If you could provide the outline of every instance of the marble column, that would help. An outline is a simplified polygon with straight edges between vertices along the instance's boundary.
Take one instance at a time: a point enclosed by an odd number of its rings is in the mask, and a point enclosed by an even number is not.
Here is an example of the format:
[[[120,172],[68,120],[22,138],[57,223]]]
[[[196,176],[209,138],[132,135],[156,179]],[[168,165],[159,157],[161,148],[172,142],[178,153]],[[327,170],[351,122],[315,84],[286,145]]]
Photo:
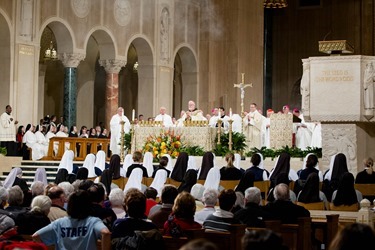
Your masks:
[[[105,108],[105,125],[108,129],[112,115],[114,115],[119,105],[118,94],[119,96],[118,90],[119,82],[119,78],[118,80],[120,69],[126,65],[126,61],[122,60],[111,59],[99,60],[100,65],[103,66],[107,74],[106,77],[106,90],[105,97],[106,95]]]
[[[80,53],[68,54],[64,53],[64,54],[59,55],[59,58],[62,62],[65,68],[64,71],[64,92],[63,111],[64,123],[69,129],[71,125],[76,125],[76,120],[77,106],[76,108],[77,100],[77,73],[76,75],[77,68],[81,60],[85,59],[85,55]]]

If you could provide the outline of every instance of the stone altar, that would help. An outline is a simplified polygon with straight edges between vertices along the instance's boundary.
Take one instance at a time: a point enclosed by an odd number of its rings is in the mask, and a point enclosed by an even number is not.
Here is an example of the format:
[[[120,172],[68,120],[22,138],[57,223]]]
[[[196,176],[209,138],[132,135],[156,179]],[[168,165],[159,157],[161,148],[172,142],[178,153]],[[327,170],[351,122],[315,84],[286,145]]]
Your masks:
[[[304,69],[302,79],[304,79],[302,108],[305,119],[316,122],[318,121],[322,123],[322,135],[323,165],[327,167],[331,156],[340,152],[345,154],[347,158],[349,171],[355,175],[359,171],[363,170],[362,160],[366,157],[374,157],[375,143],[375,130],[374,105],[368,102],[374,95],[373,87],[374,83],[374,72],[371,73],[371,65],[375,65],[375,57],[369,56],[356,55],[354,56],[342,56],[312,57],[302,60]]]

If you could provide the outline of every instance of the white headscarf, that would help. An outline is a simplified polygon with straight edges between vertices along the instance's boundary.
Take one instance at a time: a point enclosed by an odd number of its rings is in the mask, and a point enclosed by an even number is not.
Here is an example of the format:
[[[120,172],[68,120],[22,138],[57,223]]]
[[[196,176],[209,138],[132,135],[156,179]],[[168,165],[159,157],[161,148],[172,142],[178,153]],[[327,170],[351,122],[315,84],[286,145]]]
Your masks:
[[[45,186],[48,185],[47,177],[45,168],[37,168],[36,173],[35,171],[34,182],[33,180],[34,184],[37,180],[38,181],[42,182]]]
[[[144,155],[143,162],[143,166],[147,169],[147,173],[149,177],[151,177],[153,173],[154,170],[153,165],[153,156],[151,152],[146,152]]]
[[[234,155],[235,158],[234,165],[237,169],[240,169],[240,164],[241,158],[240,154],[237,153],[235,154]]]
[[[95,173],[95,155],[90,153],[90,154],[87,155],[85,159],[82,167],[84,167],[88,169],[88,178],[92,178],[98,176]]]
[[[265,170],[263,172],[263,181],[269,180],[268,175],[267,177],[267,173],[264,168],[264,164],[263,155],[260,153],[255,153],[258,154],[260,157],[260,164],[259,162],[258,168]]]
[[[68,173],[71,174],[73,170],[73,166],[74,152],[72,150],[68,150],[64,153],[59,165],[58,170],[62,168],[63,168],[67,169]]]
[[[196,170],[198,169],[196,165],[196,158],[193,156],[189,156],[188,159],[188,165],[187,170],[192,169]]]
[[[220,177],[221,177],[219,168],[215,167],[214,167],[210,169],[207,175],[206,182],[205,180],[204,187],[206,189],[213,189],[218,190],[219,188],[220,181]]]
[[[335,154],[331,156],[329,170],[325,175],[324,179],[330,181],[331,181],[331,178],[333,170],[334,162],[337,154]]]
[[[171,157],[169,154],[164,154],[163,156],[167,157],[168,159],[168,163],[166,169],[172,172],[173,170],[172,158]]]
[[[134,168],[136,169],[133,169],[128,180],[126,186],[125,184],[124,192],[128,191],[131,188],[136,188],[142,191],[142,183],[143,173],[142,169],[138,168]]]
[[[263,155],[260,153],[256,153],[260,156],[261,160],[258,166],[258,168],[263,169],[264,169],[264,162]]]
[[[106,154],[105,153],[103,150],[101,150],[97,152],[96,156],[95,167],[99,168],[102,171],[104,171],[105,167]]]
[[[3,187],[5,187],[7,189],[13,186],[14,180],[15,182],[16,177],[20,177],[22,174],[22,169],[18,167],[12,169],[6,178],[3,183]]]
[[[132,154],[127,154],[125,157],[123,167],[125,174],[127,171],[129,166],[133,164],[134,162],[132,158]]]
[[[163,188],[165,183],[167,179],[167,171],[163,170],[159,170],[158,172],[157,170],[155,177],[152,182],[150,186],[156,189],[158,193],[158,197],[162,196],[161,195],[162,188]]]

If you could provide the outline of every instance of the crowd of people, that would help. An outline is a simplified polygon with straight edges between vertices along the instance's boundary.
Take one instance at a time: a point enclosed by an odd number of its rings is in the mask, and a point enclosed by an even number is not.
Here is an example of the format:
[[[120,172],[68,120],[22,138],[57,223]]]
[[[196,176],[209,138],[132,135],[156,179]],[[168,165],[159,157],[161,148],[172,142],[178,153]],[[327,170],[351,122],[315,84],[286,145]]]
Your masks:
[[[358,204],[362,199],[362,195],[354,188],[355,178],[348,170],[345,155],[339,154],[332,158],[329,170],[322,174],[318,165],[318,158],[313,153],[307,156],[300,170],[296,172],[290,168],[290,156],[286,153],[280,154],[271,173],[264,169],[262,155],[254,154],[246,170],[240,168],[235,155],[231,153],[226,154],[227,165],[220,167],[216,165],[215,158],[210,151],[203,156],[201,167],[192,163],[193,159],[185,153],[181,153],[173,167],[169,155],[161,157],[159,165],[154,167],[149,157],[138,152],[128,156],[122,166],[119,155],[113,155],[109,163],[105,163],[105,154],[102,150],[95,155],[89,154],[81,167],[73,165],[73,153],[67,150],[61,161],[55,181],[48,184],[45,169],[38,169],[30,191],[22,176],[22,171],[19,167],[12,170],[0,188],[1,208],[0,206],[1,233],[17,228],[19,234],[33,235],[34,239],[48,245],[54,245],[61,250],[74,243],[80,249],[95,249],[96,240],[103,234],[111,232],[113,249],[122,249],[132,244],[138,244],[145,236],[140,234],[145,231],[151,232],[147,235],[155,241],[162,234],[174,237],[186,236],[186,230],[201,229],[228,232],[232,224],[244,224],[249,227],[265,227],[266,220],[279,220],[283,223],[294,224],[301,217],[310,217],[310,212],[302,206],[297,205],[296,202],[309,203],[324,202],[327,208],[331,202],[336,206]],[[373,162],[371,158],[365,160],[366,169],[357,175],[357,181],[369,180],[375,176],[372,169]],[[270,180],[271,184],[266,204],[263,203],[264,195],[253,183],[262,180]],[[234,190],[221,188],[219,180],[239,180],[238,186]],[[120,189],[116,184],[116,180],[123,177],[128,177],[125,189]],[[142,178],[154,176],[152,184],[147,188],[142,182]],[[182,183],[178,186],[165,184],[168,177]],[[254,233],[245,234],[244,245],[253,241],[248,238]],[[290,190],[289,181],[297,182],[294,190]],[[203,184],[196,183],[198,179],[205,180]],[[318,186],[323,181],[322,191]]]
[[[18,126],[16,135],[15,130],[18,123],[11,114],[12,110],[11,106],[7,104],[6,111],[1,115],[0,134],[0,138],[1,146],[8,148],[9,155],[13,155],[12,148],[13,142],[16,142],[18,155],[23,156],[27,159],[27,148],[32,148],[31,160],[38,160],[47,155],[49,140],[53,137],[107,138],[111,138],[110,151],[114,154],[120,154],[121,124],[124,123],[123,129],[126,134],[130,131],[130,121],[124,114],[124,109],[119,107],[116,114],[111,117],[109,132],[102,122],[96,126],[91,128],[83,126],[78,130],[77,126],[73,125],[69,128],[64,125],[63,116],[58,121],[56,115],[46,116],[35,126],[32,124]],[[224,132],[227,132],[229,128],[229,120],[233,120],[232,129],[235,132],[243,132],[247,139],[246,141],[248,149],[253,148],[270,147],[270,118],[274,111],[270,109],[267,110],[267,117],[263,116],[255,103],[251,103],[249,112],[244,112],[243,120],[239,114],[233,114],[232,110],[226,111],[224,107],[216,107],[212,109],[211,114],[204,115],[202,110],[197,109],[194,101],[189,101],[187,111],[182,111],[179,118],[168,116],[166,107],[161,107],[158,115],[148,118],[149,121],[160,121],[164,127],[179,127],[184,126],[184,121],[207,121],[208,126],[215,127],[219,127],[219,119]],[[320,123],[309,123],[304,120],[303,114],[296,107],[291,113],[288,105],[285,105],[279,113],[292,114],[294,118],[293,129],[293,145],[303,150],[309,147],[316,147],[321,148],[321,127]],[[136,127],[144,120],[143,115],[141,113],[138,118],[132,117],[132,121]],[[57,152],[57,145],[54,145],[54,151]]]

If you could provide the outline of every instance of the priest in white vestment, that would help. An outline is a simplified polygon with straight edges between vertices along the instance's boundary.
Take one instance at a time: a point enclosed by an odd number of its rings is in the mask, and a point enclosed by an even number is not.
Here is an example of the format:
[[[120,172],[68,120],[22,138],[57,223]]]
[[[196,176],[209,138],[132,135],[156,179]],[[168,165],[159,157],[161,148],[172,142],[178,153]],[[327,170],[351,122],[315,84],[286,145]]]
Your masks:
[[[265,118],[263,115],[261,115],[257,109],[257,105],[255,103],[251,103],[253,104],[250,104],[250,112],[244,117],[243,122],[244,127],[243,129],[244,135],[245,133],[248,149],[255,147],[259,149],[262,147],[262,137],[263,125]]]
[[[265,132],[264,135],[264,141],[263,145],[268,148],[270,148],[270,126],[271,122],[270,117],[274,112],[272,109],[268,109],[267,112],[267,116],[264,121],[263,127]]]
[[[125,122],[124,125],[124,132],[129,134],[130,130],[130,123],[127,117],[123,114],[124,112],[123,108],[119,107],[117,110],[117,114],[116,114],[111,118],[110,125],[111,134],[110,143],[110,149],[112,152],[112,154],[116,154],[120,155],[120,151],[121,133],[121,122]]]
[[[314,123],[314,124],[312,132],[312,137],[310,146],[313,148],[315,147],[318,148],[322,148],[322,144],[321,123]]]
[[[0,117],[1,122],[0,123],[0,142],[5,145],[8,142],[15,142],[16,140],[16,129],[15,125],[19,122],[14,119],[12,115],[11,116],[12,109],[10,105],[6,105],[6,110]]]
[[[212,114],[213,114],[209,120],[209,126],[211,127],[215,127],[218,119],[219,119],[218,113],[219,109],[218,108],[214,108]]]
[[[160,109],[160,113],[155,117],[154,121],[160,121],[162,122],[164,127],[173,127],[174,123],[173,125],[172,119],[170,115],[166,114],[166,109],[165,107],[161,107]]]
[[[303,116],[298,109],[294,109],[293,111],[293,115],[297,116],[301,121],[300,123],[296,123],[296,136],[295,134],[296,140],[295,145],[302,150],[306,150],[311,144],[311,138],[312,134],[313,124],[309,123],[306,123]]]

